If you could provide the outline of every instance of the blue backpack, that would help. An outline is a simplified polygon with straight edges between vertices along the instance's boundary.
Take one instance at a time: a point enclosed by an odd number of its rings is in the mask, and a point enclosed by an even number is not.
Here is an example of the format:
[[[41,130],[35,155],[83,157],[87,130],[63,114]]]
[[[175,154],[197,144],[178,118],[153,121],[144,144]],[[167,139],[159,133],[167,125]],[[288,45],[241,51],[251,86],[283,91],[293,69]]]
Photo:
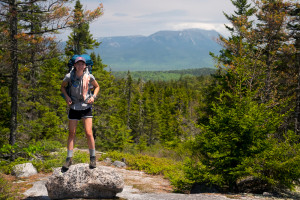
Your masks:
[[[69,71],[70,72],[74,66],[74,63],[77,57],[83,57],[86,61],[86,63],[89,73],[92,74],[92,70],[93,62],[91,58],[88,54],[83,54],[81,55],[73,55],[71,59],[70,59],[68,63]]]

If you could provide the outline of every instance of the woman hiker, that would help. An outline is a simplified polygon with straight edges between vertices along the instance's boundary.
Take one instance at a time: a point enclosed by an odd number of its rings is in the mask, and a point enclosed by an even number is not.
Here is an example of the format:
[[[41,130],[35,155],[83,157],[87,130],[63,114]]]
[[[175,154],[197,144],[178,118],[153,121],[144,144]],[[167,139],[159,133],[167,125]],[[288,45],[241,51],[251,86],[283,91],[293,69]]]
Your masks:
[[[73,151],[76,128],[79,120],[83,121],[85,131],[90,154],[90,168],[96,168],[95,143],[92,130],[92,105],[94,102],[99,91],[99,86],[93,75],[85,72],[86,66],[86,60],[82,57],[76,57],[74,64],[74,69],[64,77],[63,81],[61,85],[61,90],[70,109],[68,114],[69,124],[68,123],[69,130],[69,134],[67,144],[67,156],[65,164],[63,165],[63,169],[67,170],[72,164]],[[90,83],[94,88],[94,95],[90,94]],[[67,92],[66,87],[68,87],[69,83],[69,92]]]

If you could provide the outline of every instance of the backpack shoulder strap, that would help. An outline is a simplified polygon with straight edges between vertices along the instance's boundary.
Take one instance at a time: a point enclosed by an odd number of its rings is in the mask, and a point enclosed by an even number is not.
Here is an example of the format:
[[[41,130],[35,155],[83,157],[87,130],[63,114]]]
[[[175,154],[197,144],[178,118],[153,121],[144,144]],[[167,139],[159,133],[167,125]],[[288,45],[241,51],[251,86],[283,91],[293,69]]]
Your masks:
[[[68,81],[72,84],[73,84],[76,78],[75,71],[73,68],[70,72],[70,81]]]
[[[72,69],[70,72],[70,78],[68,82],[68,84],[66,88],[67,93],[70,97],[71,95],[71,87],[72,85],[75,81],[75,71]]]

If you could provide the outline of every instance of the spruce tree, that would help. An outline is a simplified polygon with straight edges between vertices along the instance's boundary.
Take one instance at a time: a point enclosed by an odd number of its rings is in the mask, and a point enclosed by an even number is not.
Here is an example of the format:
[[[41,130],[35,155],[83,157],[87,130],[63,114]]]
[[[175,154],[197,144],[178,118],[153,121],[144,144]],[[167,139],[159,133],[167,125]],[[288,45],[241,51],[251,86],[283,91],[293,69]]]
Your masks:
[[[9,144],[13,145],[15,144],[18,125],[18,118],[17,120],[18,113],[19,77],[20,67],[24,67],[28,57],[27,57],[19,52],[27,52],[29,43],[47,43],[44,41],[50,41],[50,38],[45,36],[45,35],[67,27],[69,21],[68,18],[69,13],[66,5],[67,1],[61,0],[53,2],[46,2],[41,0],[33,1],[19,1],[12,0],[8,1],[1,1],[2,18],[1,25],[4,25],[1,27],[8,45],[3,45],[2,52],[8,59],[4,59],[3,61],[9,61],[6,63],[9,67],[9,76],[11,76],[10,93],[11,97],[10,128]],[[28,18],[29,15],[39,15],[44,17],[34,19],[39,20],[34,23],[32,19]],[[28,28],[28,24],[34,25],[38,24],[40,28]],[[40,49],[35,49],[36,52],[40,52]]]
[[[244,45],[247,45],[247,41],[251,38],[249,38],[250,34],[249,32],[251,29],[253,25],[253,21],[249,19],[254,15],[255,11],[255,8],[247,1],[249,0],[231,0],[232,4],[236,7],[236,11],[233,12],[235,13],[230,15],[225,13],[224,14],[227,19],[231,24],[232,27],[225,25],[226,29],[230,32],[230,36],[228,39],[222,36],[220,36],[220,40],[224,46],[225,48],[220,51],[220,56],[215,56],[225,64],[230,64],[231,56],[239,55],[242,52],[240,52]]]
[[[260,64],[261,69],[260,73],[260,77],[263,78],[264,86],[263,90],[261,92],[261,99],[264,103],[272,99],[272,100],[276,101],[280,98],[278,90],[287,90],[287,88],[280,89],[282,85],[280,84],[284,84],[290,85],[286,78],[287,73],[290,73],[289,66],[290,65],[288,57],[292,55],[294,50],[294,46],[290,42],[292,38],[286,30],[289,22],[291,19],[289,15],[289,7],[292,5],[291,2],[282,0],[270,0],[266,1],[257,1],[256,5],[259,10],[256,15],[258,21],[255,29],[256,39],[257,43],[255,44],[258,52],[261,54],[257,59]]]
[[[158,91],[157,91],[159,83],[154,84],[150,81],[146,83],[144,87],[144,91],[142,95],[142,106],[142,110],[143,128],[141,134],[142,138],[141,139],[145,138],[148,146],[150,146],[155,145],[158,141],[159,143],[159,136],[161,132],[160,126],[159,123],[160,118],[159,109],[158,107],[160,103],[159,102]]]
[[[73,13],[74,12],[72,27],[72,32],[69,37],[68,35],[68,40],[66,44],[65,51],[66,55],[71,56],[75,54],[81,54],[86,53],[86,50],[91,50],[100,45],[93,37],[89,30],[89,18],[92,17],[92,13],[85,13],[83,9],[81,8],[83,7],[80,1],[81,0],[77,0],[75,6]],[[96,12],[99,17],[102,13],[101,8],[97,8],[94,12]]]
[[[126,123],[128,128],[130,128],[130,122],[131,108],[132,96],[133,90],[132,92],[133,88],[133,82],[132,78],[130,74],[130,71],[128,71],[127,75],[126,84],[124,89],[126,102],[126,109],[127,107],[126,114]]]

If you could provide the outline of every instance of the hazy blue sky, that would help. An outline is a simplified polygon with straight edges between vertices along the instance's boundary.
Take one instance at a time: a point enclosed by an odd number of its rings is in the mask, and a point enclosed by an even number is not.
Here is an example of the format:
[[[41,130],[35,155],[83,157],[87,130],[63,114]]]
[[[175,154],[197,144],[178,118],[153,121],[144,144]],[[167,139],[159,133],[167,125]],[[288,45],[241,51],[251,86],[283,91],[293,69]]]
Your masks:
[[[179,30],[191,28],[213,29],[224,35],[228,34],[223,25],[228,22],[223,13],[223,12],[231,14],[235,10],[230,0],[101,0],[80,0],[84,8],[89,9],[96,8],[101,2],[104,7],[104,14],[90,25],[90,31],[94,37],[114,36],[135,35],[143,35],[147,36],[160,30]],[[65,31],[61,36],[63,40],[68,37],[69,31]]]

